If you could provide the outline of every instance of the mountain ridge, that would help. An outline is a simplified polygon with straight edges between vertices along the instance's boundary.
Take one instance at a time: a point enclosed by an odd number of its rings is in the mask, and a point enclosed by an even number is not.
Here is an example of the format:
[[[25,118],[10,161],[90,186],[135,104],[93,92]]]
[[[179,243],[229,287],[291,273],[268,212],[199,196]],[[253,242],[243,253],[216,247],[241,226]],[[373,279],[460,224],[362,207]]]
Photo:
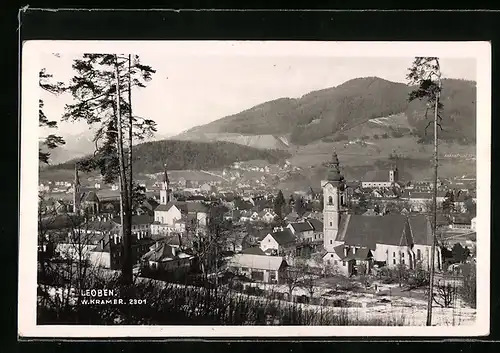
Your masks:
[[[224,139],[223,134],[239,134],[243,136],[265,136],[286,137],[293,145],[304,145],[337,134],[373,119],[404,113],[408,120],[409,130],[423,140],[427,137],[424,120],[425,104],[419,101],[408,102],[407,98],[412,87],[402,83],[387,80],[372,76],[352,79],[337,86],[309,92],[298,98],[280,98],[259,104],[236,114],[227,116],[204,125],[194,127],[172,137],[173,139],[192,140],[206,140],[205,134],[212,134],[210,140],[217,140],[216,134],[221,134],[221,139]],[[446,118],[442,125],[447,127],[441,135],[444,140],[464,141],[469,144],[475,141],[475,119],[476,85],[475,81],[448,78],[443,80],[442,101],[444,105],[443,115]]]

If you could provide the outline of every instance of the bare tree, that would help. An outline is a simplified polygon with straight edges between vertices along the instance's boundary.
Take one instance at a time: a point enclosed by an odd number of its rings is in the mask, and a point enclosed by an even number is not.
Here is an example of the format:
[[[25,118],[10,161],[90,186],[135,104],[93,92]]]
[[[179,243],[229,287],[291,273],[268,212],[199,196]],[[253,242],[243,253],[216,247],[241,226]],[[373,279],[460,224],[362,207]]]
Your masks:
[[[436,241],[437,217],[437,199],[438,177],[438,127],[441,127],[441,117],[440,112],[442,108],[440,101],[440,96],[442,87],[440,62],[438,57],[416,57],[410,68],[407,77],[410,85],[418,85],[416,89],[409,93],[409,102],[418,99],[426,102],[427,106],[426,113],[430,109],[434,110],[434,119],[430,121],[427,126],[434,122],[434,170],[433,215],[432,231],[433,235],[433,241],[431,251],[431,264],[428,301],[427,326],[432,325],[432,307],[434,272],[434,264]]]
[[[39,246],[48,242],[54,244],[54,251],[49,255],[39,258],[40,266],[38,277],[38,303],[41,310],[48,308],[58,316],[81,305],[81,295],[83,289],[102,286],[95,284],[102,276],[99,266],[91,260],[91,253],[97,247],[111,241],[111,223],[85,215],[74,214],[62,209],[56,211],[40,208],[38,233],[39,237]]]
[[[435,286],[435,293],[433,293],[433,301],[440,306],[444,308],[448,308],[455,304],[458,292],[458,287],[454,283],[439,281]]]

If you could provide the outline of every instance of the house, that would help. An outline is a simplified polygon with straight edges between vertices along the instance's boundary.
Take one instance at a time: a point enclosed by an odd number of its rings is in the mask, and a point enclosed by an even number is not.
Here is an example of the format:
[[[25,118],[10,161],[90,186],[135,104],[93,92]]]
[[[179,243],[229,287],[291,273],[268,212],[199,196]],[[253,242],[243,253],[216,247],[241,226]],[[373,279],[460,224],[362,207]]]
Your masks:
[[[267,283],[282,283],[285,275],[285,270],[288,265],[286,261],[283,257],[251,254],[235,254],[228,263],[228,268],[232,271],[238,274],[242,274],[252,279],[252,280]]]
[[[268,233],[260,243],[261,250],[268,254],[275,254],[279,256],[283,256],[293,252],[295,249],[296,242],[296,238],[291,231],[287,228],[276,232]]]
[[[90,251],[88,260],[95,266],[116,270],[122,268],[124,250],[123,249],[123,243],[120,235],[116,232],[112,233],[104,234],[100,239],[96,246]],[[150,245],[155,242],[143,233],[139,232],[136,232],[134,237],[131,238],[132,242],[131,247],[132,251],[131,255],[133,264],[139,264],[141,256],[147,252]]]
[[[326,261],[328,265],[333,267],[335,271],[345,276],[365,274],[369,273],[373,266],[373,254],[371,250],[366,247],[350,247],[342,245],[339,245],[334,248],[334,252],[328,254]]]
[[[450,225],[449,224],[449,228],[454,229],[459,229],[470,230],[471,228],[471,224],[472,220],[471,216],[459,214],[461,215],[456,215],[452,216],[452,221]]]
[[[260,220],[266,223],[270,223],[274,220],[276,215],[272,212],[263,210],[263,211],[260,212],[259,215]]]
[[[292,211],[285,217],[285,221],[289,222],[297,222],[300,218],[300,217],[297,212],[293,211]]]
[[[372,180],[368,181],[364,181],[360,184],[362,188],[373,187],[377,188],[392,187],[398,182],[399,174],[397,167],[394,167],[389,170],[388,174],[382,171],[377,172],[376,175],[372,176]]]
[[[297,222],[289,223],[287,227],[297,239],[303,240],[306,241],[312,241],[313,239],[314,232],[314,228],[311,223],[310,223],[306,221],[302,222]]]
[[[141,263],[142,267],[149,270],[167,272],[173,273],[177,275],[185,274],[190,271],[194,256],[184,253],[176,246],[162,242],[156,242],[148,248],[150,250],[141,257]]]
[[[317,219],[313,218],[309,218],[305,220],[312,226],[313,230],[313,237],[312,241],[315,242],[323,241],[323,229],[324,227],[323,222]]]
[[[142,238],[147,237],[147,238],[151,237],[151,225],[153,222],[154,218],[146,214],[142,215],[133,215],[131,219],[132,223],[131,229],[133,235],[141,234]],[[121,217],[116,217],[111,220],[115,223],[116,229],[120,229],[121,225]]]

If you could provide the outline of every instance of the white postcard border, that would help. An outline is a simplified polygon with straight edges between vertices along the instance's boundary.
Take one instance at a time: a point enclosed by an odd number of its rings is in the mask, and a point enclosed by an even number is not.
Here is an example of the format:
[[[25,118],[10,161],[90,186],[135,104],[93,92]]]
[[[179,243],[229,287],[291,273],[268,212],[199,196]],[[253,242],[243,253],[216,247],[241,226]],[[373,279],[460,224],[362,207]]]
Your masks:
[[[491,94],[491,48],[489,42],[301,42],[217,41],[172,41],[168,42],[152,41],[29,41],[24,43],[22,57],[22,77],[20,201],[18,331],[20,337],[93,338],[124,337],[318,337],[361,336],[483,336],[489,334],[490,310],[490,237]],[[148,51],[176,55],[180,51],[185,55],[248,55],[360,57],[403,57],[424,56],[477,58],[477,153],[477,259],[477,312],[475,325],[448,327],[392,327],[306,326],[87,326],[73,325],[46,325],[40,326],[36,324],[37,269],[37,235],[38,155],[38,99],[39,95],[38,78],[40,53],[126,52],[139,53]]]

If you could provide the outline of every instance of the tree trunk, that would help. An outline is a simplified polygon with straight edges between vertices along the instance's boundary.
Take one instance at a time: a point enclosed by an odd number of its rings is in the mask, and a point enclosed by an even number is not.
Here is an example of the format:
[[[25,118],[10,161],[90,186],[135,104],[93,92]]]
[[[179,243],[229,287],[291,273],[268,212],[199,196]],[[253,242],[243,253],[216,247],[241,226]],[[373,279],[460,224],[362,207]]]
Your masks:
[[[118,138],[117,142],[119,162],[120,178],[121,216],[121,229],[123,245],[122,278],[125,284],[132,284],[132,273],[131,250],[131,222],[128,195],[128,189],[125,166],[125,161],[123,147],[123,128],[120,105],[120,82],[118,58],[115,54],[116,95],[116,104],[117,126]]]
[[[429,290],[428,299],[427,318],[426,325],[431,327],[432,323],[432,308],[433,296],[434,276],[435,268],[434,263],[436,248],[436,240],[437,218],[437,195],[438,173],[438,109],[439,105],[440,93],[438,92],[436,96],[435,102],[434,113],[434,181],[432,209],[433,214],[432,231],[431,261],[430,266]],[[441,88],[441,82],[439,78],[439,88]]]

